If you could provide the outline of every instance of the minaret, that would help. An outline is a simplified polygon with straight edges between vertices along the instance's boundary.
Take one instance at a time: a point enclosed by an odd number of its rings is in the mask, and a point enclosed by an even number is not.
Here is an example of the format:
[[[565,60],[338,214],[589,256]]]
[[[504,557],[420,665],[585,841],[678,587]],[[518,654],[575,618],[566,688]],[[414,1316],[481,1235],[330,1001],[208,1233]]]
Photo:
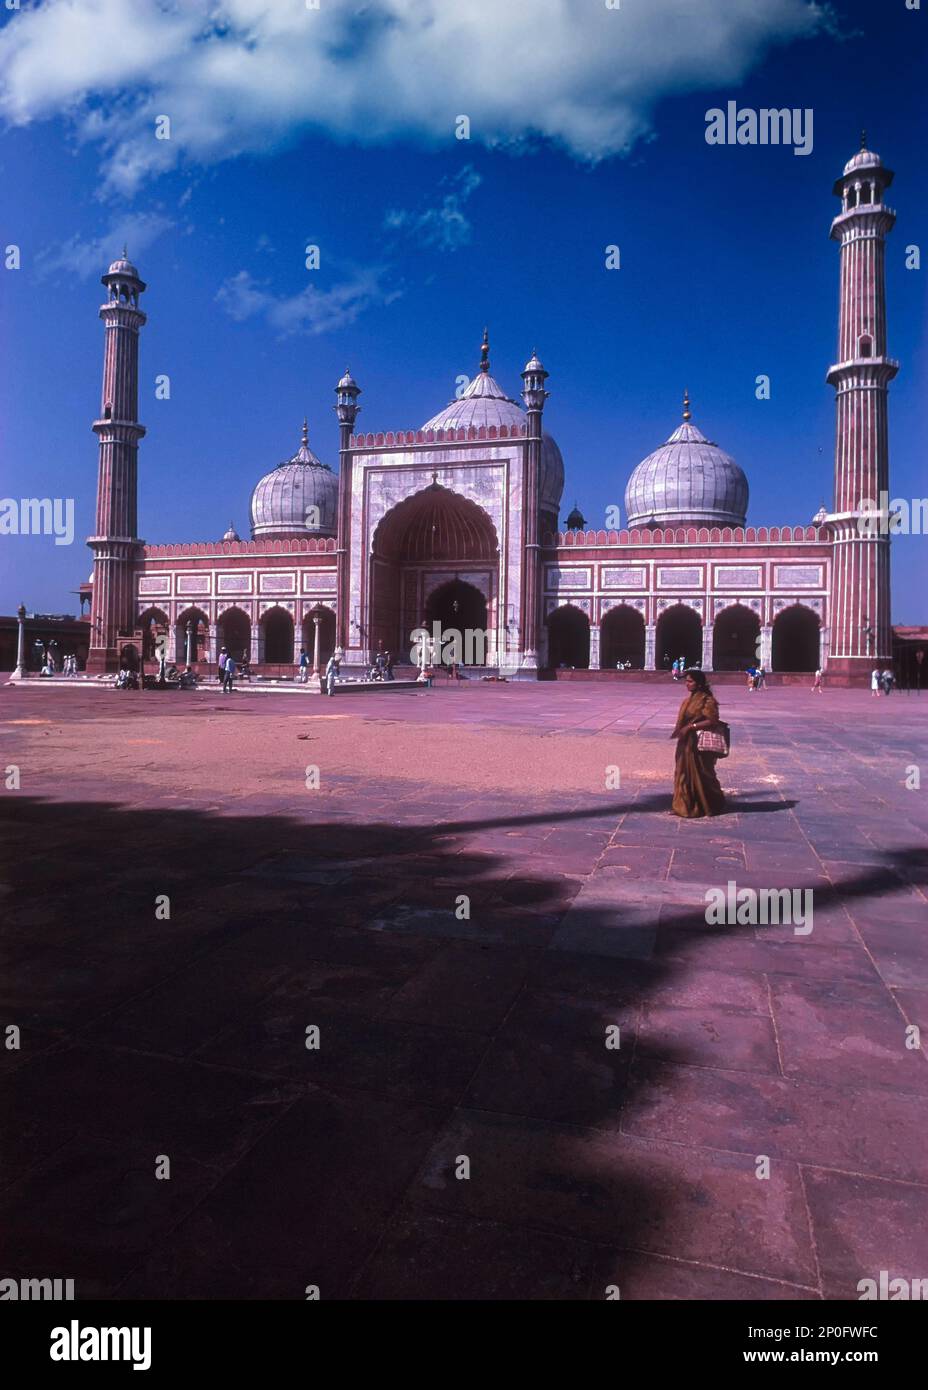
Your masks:
[[[345,656],[352,643],[349,611],[351,588],[351,552],[352,455],[350,448],[350,439],[361,407],[357,404],[361,391],[347,367],[344,374],[337,384],[335,409],[339,423],[340,449],[336,552],[336,651]]]
[[[134,562],[140,543],[137,536],[137,450],[146,429],[138,422],[138,363],[139,331],[147,319],[139,307],[139,296],[147,287],[124,254],[112,264],[101,280],[109,295],[99,312],[105,326],[103,380],[100,418],[91,426],[99,438],[99,455],[95,533],[87,542],[95,554],[91,614],[91,641],[87,670],[96,673],[119,669],[120,634],[132,631],[134,612]]]
[[[831,237],[840,243],[840,299],[837,362],[828,370],[827,379],[836,389],[836,437],[834,505],[829,520],[834,540],[829,673],[861,678],[875,665],[886,666],[891,660],[890,547],[887,519],[871,516],[876,509],[885,512],[888,499],[888,385],[900,365],[886,355],[885,237],[895,223],[895,213],[883,204],[883,195],[894,177],[877,155],[866,148],[865,134],[859,152],[849,160],[833,189],[843,205],[831,228]],[[861,523],[861,514],[871,513],[870,522]]]
[[[523,529],[524,539],[523,562],[522,651],[521,667],[528,671],[537,670],[541,597],[541,569],[539,539],[539,490],[542,444],[542,412],[549,393],[544,389],[548,374],[534,350],[522,373],[523,387],[522,395],[527,413],[527,432],[523,481]]]

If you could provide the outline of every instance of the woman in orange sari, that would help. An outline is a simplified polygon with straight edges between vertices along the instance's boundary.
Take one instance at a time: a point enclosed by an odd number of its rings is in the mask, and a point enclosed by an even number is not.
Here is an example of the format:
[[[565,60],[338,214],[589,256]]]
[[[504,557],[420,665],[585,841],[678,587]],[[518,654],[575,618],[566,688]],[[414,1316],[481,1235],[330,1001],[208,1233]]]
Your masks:
[[[719,815],[725,808],[725,799],[715,771],[716,755],[699,751],[697,745],[698,730],[716,727],[719,720],[719,707],[702,670],[689,669],[685,677],[687,695],[680,707],[672,737],[677,739],[672,810],[678,817],[691,818]]]

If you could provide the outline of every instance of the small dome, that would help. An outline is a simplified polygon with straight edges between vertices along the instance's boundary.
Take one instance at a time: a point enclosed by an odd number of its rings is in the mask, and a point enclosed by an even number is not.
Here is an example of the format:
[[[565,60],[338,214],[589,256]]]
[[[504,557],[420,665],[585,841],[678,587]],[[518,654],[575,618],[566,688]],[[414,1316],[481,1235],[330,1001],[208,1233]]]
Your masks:
[[[857,152],[844,166],[844,174],[848,174],[861,169],[882,167],[882,161],[879,155],[874,152],[864,148]]]
[[[223,541],[236,542],[240,540],[240,538],[234,527],[234,523],[230,521],[229,527],[222,537]]]
[[[526,411],[512,398],[508,397],[490,373],[488,356],[489,348],[485,332],[480,369],[459,397],[431,418],[422,426],[423,430],[493,427],[522,428],[526,425]],[[551,435],[543,430],[539,501],[541,509],[558,513],[564,484],[564,465],[560,449]]]
[[[350,371],[346,368],[344,375],[340,379],[337,384],[337,389],[357,389],[357,384],[351,375]]]
[[[253,537],[335,536],[336,532],[338,481],[336,475],[312,453],[308,445],[307,425],[304,420],[301,446],[296,454],[263,477],[254,488],[251,504],[251,528]]]
[[[660,527],[694,524],[712,526],[744,526],[749,492],[746,476],[736,462],[690,422],[689,398],[685,397],[683,422],[662,446],[643,460],[632,473],[625,491],[627,525]]]
[[[579,509],[575,503],[573,508],[567,517],[566,524],[568,530],[585,530],[586,526],[586,521]]]
[[[120,275],[140,279],[138,269],[125,257],[121,257],[113,262],[109,267],[107,274],[112,275]]]
[[[526,364],[525,368],[523,369],[524,373],[535,372],[533,373],[545,372],[544,366],[538,358],[537,353],[533,350],[532,356]]]

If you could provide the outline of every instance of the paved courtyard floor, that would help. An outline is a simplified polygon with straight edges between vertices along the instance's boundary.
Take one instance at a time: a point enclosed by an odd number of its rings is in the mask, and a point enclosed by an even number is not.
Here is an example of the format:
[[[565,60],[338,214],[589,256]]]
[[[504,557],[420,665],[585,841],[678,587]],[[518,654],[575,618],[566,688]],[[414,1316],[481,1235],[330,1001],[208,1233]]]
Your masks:
[[[731,811],[714,821],[680,822],[669,814],[676,686],[507,685],[314,698],[54,687],[0,688],[2,1018],[7,1043],[0,1055],[0,1275],[75,1278],[78,1297],[303,1299],[310,1284],[326,1299],[602,1299],[617,1284],[623,1299],[856,1299],[861,1278],[928,1278],[928,766],[928,697],[720,688],[735,747],[720,769]],[[706,892],[811,888],[812,926],[708,924]]]

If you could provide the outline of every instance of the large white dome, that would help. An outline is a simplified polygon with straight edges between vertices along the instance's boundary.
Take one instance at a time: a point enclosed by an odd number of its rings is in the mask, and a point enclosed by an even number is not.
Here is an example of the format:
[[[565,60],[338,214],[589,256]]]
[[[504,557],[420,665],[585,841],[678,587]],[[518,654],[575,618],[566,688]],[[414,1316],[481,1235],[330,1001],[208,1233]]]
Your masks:
[[[296,454],[264,476],[255,487],[251,503],[251,528],[253,537],[335,536],[337,527],[338,479],[329,467],[318,459],[309,448],[306,422],[304,422],[301,446]]]
[[[684,401],[684,420],[664,444],[640,462],[629,478],[624,496],[628,526],[666,527],[689,524],[744,527],[749,493],[747,478],[737,463],[690,422],[689,398]]]

